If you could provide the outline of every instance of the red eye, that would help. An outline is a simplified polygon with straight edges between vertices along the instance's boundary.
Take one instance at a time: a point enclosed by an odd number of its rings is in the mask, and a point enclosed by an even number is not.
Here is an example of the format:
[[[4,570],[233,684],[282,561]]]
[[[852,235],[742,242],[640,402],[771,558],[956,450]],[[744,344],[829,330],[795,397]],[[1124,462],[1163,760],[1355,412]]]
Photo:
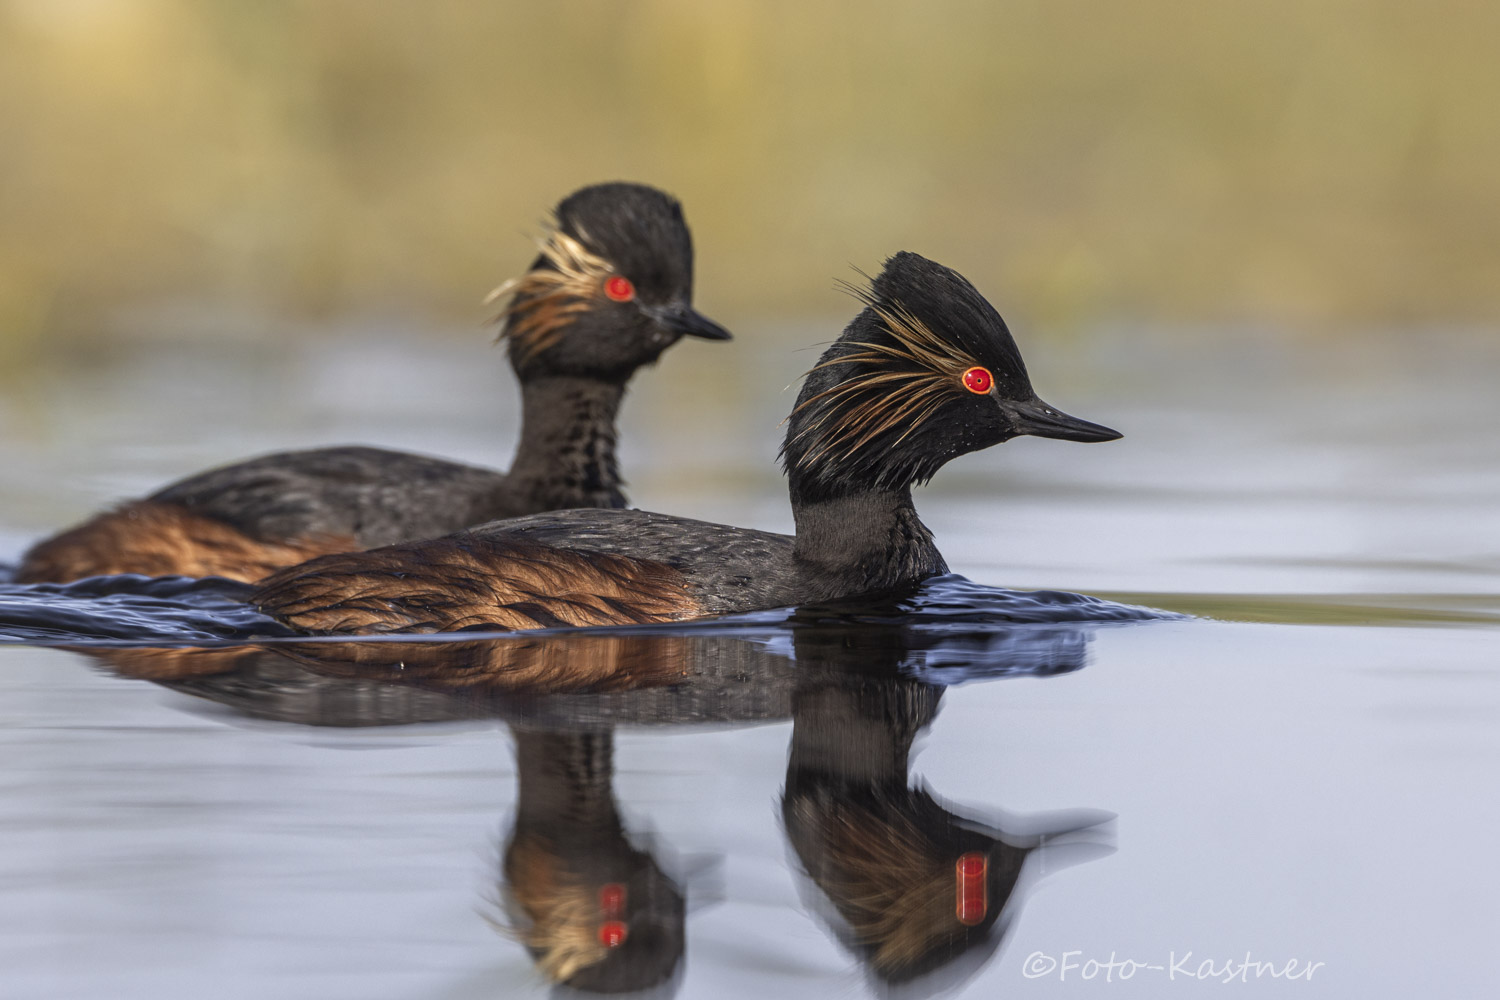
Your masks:
[[[635,295],[635,289],[631,281],[622,276],[616,275],[608,278],[604,285],[604,290],[607,297],[616,302],[627,302],[633,299]]]
[[[600,925],[598,931],[598,937],[600,944],[607,948],[617,947],[625,941],[627,934],[627,927],[623,922],[616,920],[610,920]]]
[[[976,394],[987,394],[993,386],[993,378],[989,370],[983,367],[976,366],[966,370],[961,377],[965,388]]]

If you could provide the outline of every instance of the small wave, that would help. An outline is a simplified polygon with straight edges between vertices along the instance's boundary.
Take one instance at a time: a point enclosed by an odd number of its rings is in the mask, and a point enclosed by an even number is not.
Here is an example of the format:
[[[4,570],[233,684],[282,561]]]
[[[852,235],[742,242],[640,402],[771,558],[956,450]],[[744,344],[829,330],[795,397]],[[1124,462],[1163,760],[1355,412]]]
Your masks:
[[[1052,590],[1022,591],[999,588],[977,583],[955,573],[924,580],[906,597],[896,602],[893,613],[936,624],[949,621],[959,621],[970,624],[1050,624],[1181,620],[1187,617],[1175,612],[1116,602],[1082,594]]]
[[[61,585],[0,585],[0,639],[87,651],[100,666],[126,676],[161,683],[245,715],[318,725],[387,725],[491,715],[575,724],[755,721],[787,717],[797,685],[832,676],[873,678],[901,676],[943,687],[975,680],[1068,673],[1086,666],[1090,641],[1099,627],[1183,617],[1071,593],[1002,591],[954,575],[935,578],[904,594],[650,626],[348,637],[295,635],[246,605],[251,586],[226,580],[121,575]]]
[[[123,574],[90,578],[66,584],[0,584],[0,641],[46,645],[113,642],[191,643],[229,640],[233,641],[288,634],[288,630],[244,603],[252,589],[250,585],[220,578],[157,577]]]
[[[930,665],[939,666],[939,649],[978,655],[998,644],[1033,649],[1048,645],[1039,631],[1012,633],[1008,626],[1096,624],[1181,619],[1182,615],[1071,593],[1052,591],[1013,591],[984,586],[954,574],[929,579],[906,594],[872,599],[858,599],[792,609],[779,609],[673,624],[622,628],[540,630],[534,637],[573,633],[676,634],[710,632],[722,635],[755,635],[772,646],[787,646],[791,627],[862,628],[877,626],[902,629],[915,648],[931,648]],[[292,632],[246,604],[253,585],[220,578],[157,577],[125,574],[90,578],[66,584],[0,584],[0,641],[35,644],[124,643],[181,644],[254,641],[292,636]],[[505,632],[463,632],[465,640],[512,635]],[[403,636],[403,642],[444,641],[455,637]]]

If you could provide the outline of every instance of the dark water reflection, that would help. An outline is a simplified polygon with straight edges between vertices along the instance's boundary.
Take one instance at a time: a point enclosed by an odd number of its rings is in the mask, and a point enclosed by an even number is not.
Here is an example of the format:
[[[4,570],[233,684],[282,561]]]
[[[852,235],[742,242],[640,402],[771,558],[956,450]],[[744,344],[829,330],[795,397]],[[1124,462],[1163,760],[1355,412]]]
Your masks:
[[[909,772],[913,741],[931,725],[944,694],[944,685],[909,676],[897,627],[870,626],[863,630],[808,630],[797,635],[798,674],[792,697],[793,731],[781,809],[785,832],[810,883],[808,898],[841,941],[857,956],[876,984],[903,984],[903,993],[924,993],[956,984],[992,956],[1006,926],[1016,917],[1025,893],[1018,893],[1027,856],[1041,845],[1067,835],[1076,860],[1108,853],[1107,814],[1080,812],[1033,818],[1026,829],[1005,830],[947,808],[932,790],[913,785]],[[970,664],[989,674],[1049,674],[1081,668],[1089,636],[1079,630],[1049,629],[1037,633],[1015,632],[994,642]],[[997,651],[1009,643],[1017,655],[1012,659]]]
[[[1083,668],[1096,620],[1150,618],[1150,613],[1070,595],[981,594],[966,581],[952,577],[904,599],[748,615],[697,628],[603,630],[415,640],[318,641],[269,637],[257,645],[194,647],[74,645],[103,669],[210,701],[239,715],[304,726],[374,727],[495,717],[508,725],[516,746],[517,804],[496,876],[498,893],[476,886],[477,895],[502,901],[501,933],[522,943],[543,979],[587,992],[675,991],[690,945],[691,883],[678,870],[671,847],[626,825],[613,789],[616,726],[683,727],[792,720],[789,761],[779,808],[791,854],[805,875],[803,900],[880,989],[929,994],[969,977],[991,956],[1025,899],[1027,858],[1048,844],[1054,867],[1108,853],[1107,815],[1085,812],[1007,823],[950,808],[909,776],[913,740],[930,726],[950,685],[974,679],[1068,673]],[[192,621],[225,595],[206,588],[167,593],[163,587],[153,598],[179,602],[183,621]]]
[[[987,677],[1061,673],[1081,667],[1090,629],[1113,623],[1175,619],[1173,614],[1066,593],[1004,591],[950,576],[928,581],[908,594],[881,599],[777,610],[670,625],[349,639],[295,635],[239,602],[246,587],[229,581],[121,576],[90,579],[72,585],[0,586],[0,638],[79,650],[122,676],[150,680],[227,705],[247,716],[312,725],[380,726],[493,716],[542,721],[561,727],[620,723],[740,722],[787,718],[798,661],[857,665],[945,685]],[[207,645],[157,645],[205,639],[234,640]]]

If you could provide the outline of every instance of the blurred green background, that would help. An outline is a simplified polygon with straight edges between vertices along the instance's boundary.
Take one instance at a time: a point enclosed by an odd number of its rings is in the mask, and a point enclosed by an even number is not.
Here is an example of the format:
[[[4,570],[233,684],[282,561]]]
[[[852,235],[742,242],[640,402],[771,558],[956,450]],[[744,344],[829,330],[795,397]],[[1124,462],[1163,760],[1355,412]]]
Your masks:
[[[1121,320],[1224,329],[1263,325],[1321,335],[1356,329],[1493,323],[1500,315],[1500,5],[1488,0],[1204,0],[824,3],[710,0],[489,3],[448,0],[5,0],[0,5],[0,362],[182,322],[218,336],[203,315],[251,316],[266,334],[372,313],[448,324],[483,318],[482,295],[530,259],[526,240],[557,198],[585,182],[621,178],[654,182],[684,199],[700,250],[698,303],[728,324],[759,318],[845,316],[850,310],[831,280],[908,247],[960,268],[1037,336]]]

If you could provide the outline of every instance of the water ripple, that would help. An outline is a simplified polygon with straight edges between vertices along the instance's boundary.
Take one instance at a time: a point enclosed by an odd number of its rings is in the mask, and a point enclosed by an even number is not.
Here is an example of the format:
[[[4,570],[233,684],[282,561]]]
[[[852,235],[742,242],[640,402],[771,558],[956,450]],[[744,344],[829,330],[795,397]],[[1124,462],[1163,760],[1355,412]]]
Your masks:
[[[289,636],[293,633],[245,604],[251,585],[218,578],[150,577],[124,574],[91,578],[67,584],[0,584],[0,641],[45,645],[71,645],[93,643],[170,643],[241,642]],[[787,624],[854,627],[878,625],[898,627],[914,636],[941,635],[948,646],[992,642],[994,626],[1125,622],[1180,618],[1176,614],[1070,593],[1050,591],[1012,591],[983,586],[954,574],[927,580],[907,594],[876,599],[861,599],[793,609],[782,609],[680,623],[607,629],[613,634],[676,634],[706,629],[722,635],[761,630],[783,631]],[[505,632],[466,631],[464,640],[511,635]],[[445,637],[402,637],[402,641],[445,641]],[[541,630],[536,635],[567,633],[573,629]]]
[[[250,585],[219,578],[151,577],[123,574],[90,578],[67,584],[0,584],[0,641],[45,645],[61,645],[104,641],[187,643],[245,639],[288,634],[286,629],[244,603]]]

